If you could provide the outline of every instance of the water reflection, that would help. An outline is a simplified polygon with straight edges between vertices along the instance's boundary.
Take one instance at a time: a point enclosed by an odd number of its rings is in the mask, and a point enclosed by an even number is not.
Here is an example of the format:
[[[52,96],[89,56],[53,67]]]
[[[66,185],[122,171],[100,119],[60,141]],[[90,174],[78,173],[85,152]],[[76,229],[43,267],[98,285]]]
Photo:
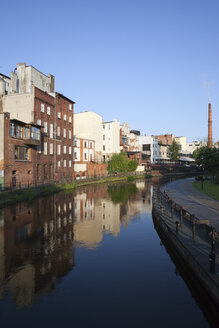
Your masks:
[[[106,185],[83,188],[74,193],[60,193],[47,198],[38,199],[31,203],[22,203],[0,210],[0,299],[4,299],[9,291],[11,299],[15,302],[18,307],[23,307],[33,305],[37,299],[53,290],[57,282],[71,270],[74,265],[74,250],[78,247],[97,248],[103,238],[103,234],[111,234],[116,237],[120,232],[120,225],[127,227],[131,220],[138,218],[141,212],[151,212],[152,200],[152,184],[143,181],[130,184],[107,187]]]

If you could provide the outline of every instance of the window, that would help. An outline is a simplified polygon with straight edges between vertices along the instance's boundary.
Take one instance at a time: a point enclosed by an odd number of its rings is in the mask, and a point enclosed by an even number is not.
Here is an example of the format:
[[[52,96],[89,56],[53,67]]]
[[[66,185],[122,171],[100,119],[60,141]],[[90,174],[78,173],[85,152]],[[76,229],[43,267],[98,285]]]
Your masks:
[[[28,161],[30,159],[29,156],[29,149],[27,147],[19,146],[15,146],[15,160]]]
[[[69,123],[72,123],[72,117],[70,115],[69,119]]]
[[[58,119],[61,119],[61,112],[58,112],[57,115]]]
[[[74,159],[77,160],[77,152],[74,152]]]
[[[10,123],[10,136],[13,137],[15,136],[15,127],[14,123]]]
[[[50,138],[53,138],[53,124],[50,124]]]
[[[84,159],[87,160],[87,153],[84,153]]]
[[[17,125],[15,127],[15,137],[17,138],[21,138],[22,136],[22,127]]]
[[[105,142],[105,135],[103,135],[103,139]]]
[[[87,148],[87,143],[88,142],[84,141],[84,148]]]
[[[71,167],[71,160],[69,160],[69,167]]]
[[[105,125],[103,125],[103,129],[105,129]]]
[[[37,125],[41,125],[41,120],[39,118],[37,121]]]
[[[57,126],[57,136],[60,137],[60,128],[61,127]]]
[[[66,154],[66,146],[63,146],[63,153]]]
[[[47,142],[45,142],[44,145],[44,155],[47,155]]]
[[[71,139],[71,130],[69,130],[69,139]]]
[[[69,104],[69,110],[72,110],[72,104]]]
[[[50,143],[50,155],[53,155],[53,143]]]
[[[67,120],[67,116],[68,115],[64,114],[64,118],[63,118],[65,122]]]
[[[44,112],[44,104],[41,104],[41,112]]]
[[[61,166],[61,162],[59,160],[57,163],[57,167],[60,167]]]
[[[50,115],[50,107],[47,107],[47,114]]]
[[[69,146],[69,154],[71,154],[71,146]]]
[[[103,151],[105,151],[105,145],[103,145]]]
[[[63,131],[63,137],[66,138],[66,128],[64,128]]]
[[[74,139],[73,146],[76,147],[77,147],[77,139]]]
[[[94,147],[93,146],[92,142],[90,142],[90,148]]]
[[[36,127],[31,126],[31,138],[34,140],[40,140],[40,129]]]
[[[63,166],[66,167],[66,160],[63,161]]]
[[[48,131],[47,126],[47,122],[44,122],[44,133],[47,133]]]
[[[57,145],[57,154],[60,155],[61,153],[61,145],[59,145],[61,144]]]
[[[30,139],[30,128],[28,127],[24,127],[24,139]]]

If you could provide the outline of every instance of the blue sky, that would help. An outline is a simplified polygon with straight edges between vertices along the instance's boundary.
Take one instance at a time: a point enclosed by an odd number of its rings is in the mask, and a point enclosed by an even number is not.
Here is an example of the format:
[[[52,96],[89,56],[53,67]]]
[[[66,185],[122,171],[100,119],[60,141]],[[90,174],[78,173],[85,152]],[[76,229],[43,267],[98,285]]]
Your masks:
[[[128,122],[132,129],[139,129],[142,134],[151,134],[172,133],[177,136],[185,135],[189,141],[207,138],[207,119],[208,93],[203,85],[208,85],[213,110],[213,136],[215,141],[219,140],[219,0],[108,0],[14,1],[1,3],[1,42],[0,71],[8,76],[18,62],[24,62],[35,67],[46,74],[51,73],[56,77],[56,91],[60,92],[76,102],[75,111],[93,110],[101,115],[107,121],[117,118],[121,123]]]

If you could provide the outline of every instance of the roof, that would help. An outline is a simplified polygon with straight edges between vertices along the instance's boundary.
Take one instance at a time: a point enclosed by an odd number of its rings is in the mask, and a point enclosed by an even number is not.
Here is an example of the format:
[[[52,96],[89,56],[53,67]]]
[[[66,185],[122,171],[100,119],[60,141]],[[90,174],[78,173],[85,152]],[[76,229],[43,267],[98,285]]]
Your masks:
[[[70,102],[74,104],[76,103],[62,94],[57,92],[56,91],[56,95],[57,95]]]
[[[0,75],[6,78],[10,79],[11,78],[7,76],[2,73],[0,73]]]

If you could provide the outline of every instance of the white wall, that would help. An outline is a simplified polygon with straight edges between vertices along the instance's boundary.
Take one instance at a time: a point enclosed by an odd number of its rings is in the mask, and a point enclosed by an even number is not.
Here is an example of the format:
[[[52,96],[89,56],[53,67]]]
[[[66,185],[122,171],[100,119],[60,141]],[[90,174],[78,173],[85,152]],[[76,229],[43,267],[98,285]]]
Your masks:
[[[120,123],[116,120],[115,120],[111,122],[103,122],[102,125],[102,134],[103,146],[105,146],[105,150],[103,150],[103,155],[107,155],[111,156],[114,153],[120,153]],[[105,141],[103,137],[103,136],[105,136]]]
[[[75,114],[74,115],[74,134],[79,138],[95,140],[95,153],[96,151],[95,158],[97,154],[97,161],[100,161],[102,158],[102,151],[103,147],[102,136],[102,117],[94,112],[92,111],[88,111],[90,112],[83,112]],[[98,157],[99,154],[99,159]]]
[[[3,108],[4,112],[9,112],[10,114],[10,118],[20,120],[26,123],[33,123],[34,121],[34,95],[32,94],[17,94],[13,95],[3,96]]]

